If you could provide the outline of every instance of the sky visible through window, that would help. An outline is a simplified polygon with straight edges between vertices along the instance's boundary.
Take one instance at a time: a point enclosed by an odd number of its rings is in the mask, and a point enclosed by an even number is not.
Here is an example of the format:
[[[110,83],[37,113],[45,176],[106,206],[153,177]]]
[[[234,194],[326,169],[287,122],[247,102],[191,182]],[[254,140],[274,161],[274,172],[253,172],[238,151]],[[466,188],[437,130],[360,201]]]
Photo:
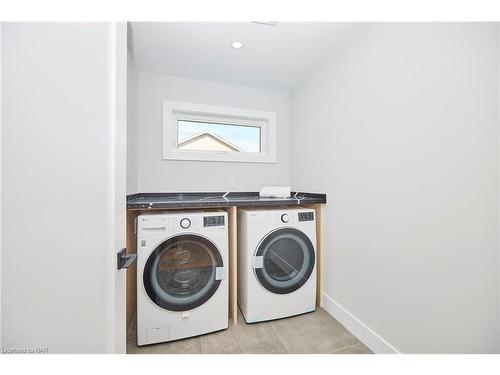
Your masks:
[[[252,126],[233,125],[191,121],[182,120],[178,120],[178,143],[197,134],[207,132],[217,136],[240,148],[242,151],[249,152],[260,152],[260,127]]]

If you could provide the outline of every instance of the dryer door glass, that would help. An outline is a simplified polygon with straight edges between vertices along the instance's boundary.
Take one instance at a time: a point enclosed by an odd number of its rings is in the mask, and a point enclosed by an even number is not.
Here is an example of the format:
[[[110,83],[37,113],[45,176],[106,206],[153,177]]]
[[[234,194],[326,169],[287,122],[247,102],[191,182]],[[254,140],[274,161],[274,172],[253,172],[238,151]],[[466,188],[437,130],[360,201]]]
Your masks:
[[[221,281],[218,276],[217,267],[223,267],[223,261],[219,251],[213,243],[207,239],[197,235],[179,235],[165,241],[156,248],[149,257],[144,268],[143,279],[145,290],[152,301],[164,309],[175,311],[185,311],[198,307],[208,300],[216,291]]]
[[[310,277],[315,265],[315,252],[313,244],[303,232],[292,228],[282,228],[268,234],[260,244],[255,257],[262,257],[262,262],[255,262],[263,265],[255,268],[255,272],[258,279],[262,286],[273,293],[284,294],[290,293],[300,288]]]

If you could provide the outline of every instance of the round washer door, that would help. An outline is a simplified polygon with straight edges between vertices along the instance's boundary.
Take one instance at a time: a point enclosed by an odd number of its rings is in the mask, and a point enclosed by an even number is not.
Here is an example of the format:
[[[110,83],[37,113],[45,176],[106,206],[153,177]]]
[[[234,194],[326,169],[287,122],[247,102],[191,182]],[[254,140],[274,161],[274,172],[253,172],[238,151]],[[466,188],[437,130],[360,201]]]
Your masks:
[[[165,309],[175,311],[184,311],[196,308],[206,302],[217,290],[221,282],[218,271],[223,267],[223,261],[219,251],[215,245],[207,239],[197,235],[186,234],[172,237],[161,243],[151,254],[146,262],[143,273],[143,281],[145,289],[150,299],[159,306]]]
[[[269,291],[278,294],[287,294],[295,291],[305,284],[311,275],[315,265],[315,252],[313,244],[307,236],[302,232],[293,228],[281,228],[270,233],[262,240],[255,254],[255,273],[262,286]]]

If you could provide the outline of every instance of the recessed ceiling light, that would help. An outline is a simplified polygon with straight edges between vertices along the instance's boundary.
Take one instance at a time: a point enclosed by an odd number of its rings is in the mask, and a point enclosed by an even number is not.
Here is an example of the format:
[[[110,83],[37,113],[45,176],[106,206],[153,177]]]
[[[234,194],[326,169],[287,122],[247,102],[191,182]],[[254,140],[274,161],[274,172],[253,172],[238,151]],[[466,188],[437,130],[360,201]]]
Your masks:
[[[243,43],[242,42],[238,40],[233,40],[231,44],[232,48],[239,49],[241,49],[243,47]]]

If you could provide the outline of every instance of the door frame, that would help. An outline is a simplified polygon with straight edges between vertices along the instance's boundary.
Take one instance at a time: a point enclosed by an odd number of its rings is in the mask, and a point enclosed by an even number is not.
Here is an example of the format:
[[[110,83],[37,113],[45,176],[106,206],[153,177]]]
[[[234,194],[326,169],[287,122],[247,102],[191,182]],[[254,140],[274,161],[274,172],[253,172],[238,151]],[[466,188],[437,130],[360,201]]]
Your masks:
[[[126,246],[126,138],[127,116],[127,22],[111,22],[110,27],[110,110],[112,139],[111,152],[111,181],[110,202],[113,207],[109,210],[111,223],[113,223],[114,232],[113,244],[110,255],[110,284],[112,288],[112,294],[109,307],[110,317],[108,329],[109,339],[108,349],[110,353],[126,354],[126,269],[117,270],[117,252]]]
[[[2,289],[2,215],[2,156],[1,158],[2,152],[2,120],[3,116],[2,111],[2,89],[3,85],[2,76],[2,32],[3,24],[4,23],[0,22],[0,347],[2,347],[2,294],[3,296]]]

